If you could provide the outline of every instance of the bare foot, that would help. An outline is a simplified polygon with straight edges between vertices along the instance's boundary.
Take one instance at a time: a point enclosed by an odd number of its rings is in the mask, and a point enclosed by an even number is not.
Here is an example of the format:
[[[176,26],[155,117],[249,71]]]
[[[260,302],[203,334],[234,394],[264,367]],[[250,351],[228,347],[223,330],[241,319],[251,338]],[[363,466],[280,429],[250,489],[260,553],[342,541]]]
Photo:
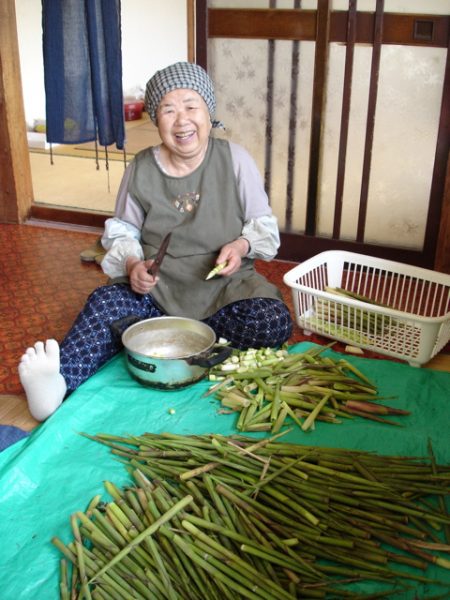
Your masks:
[[[65,381],[60,372],[59,346],[56,340],[50,339],[44,343],[39,341],[32,347],[28,348],[22,357],[18,367],[19,377],[26,394],[30,412],[35,419],[43,421],[53,414],[63,401],[67,389]]]

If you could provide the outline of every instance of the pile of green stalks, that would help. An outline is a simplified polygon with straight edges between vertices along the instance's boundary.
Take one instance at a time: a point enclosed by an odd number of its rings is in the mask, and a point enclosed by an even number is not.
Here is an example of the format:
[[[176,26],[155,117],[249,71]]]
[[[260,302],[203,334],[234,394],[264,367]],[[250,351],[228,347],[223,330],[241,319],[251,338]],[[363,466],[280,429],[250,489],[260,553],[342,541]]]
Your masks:
[[[251,432],[260,431],[278,433],[284,425],[294,423],[304,431],[312,431],[317,420],[335,424],[357,416],[387,424],[399,426],[399,422],[386,417],[391,415],[400,416],[409,415],[409,411],[381,404],[377,388],[361,371],[344,358],[335,359],[322,355],[323,351],[331,346],[318,346],[301,353],[289,353],[285,347],[279,350],[268,348],[241,351],[235,350],[225,362],[211,369],[209,379],[215,383],[205,395],[213,394],[221,400],[222,412],[240,412],[236,426],[239,432]]]
[[[438,465],[430,449],[429,459],[383,456],[365,452],[281,443],[278,436],[257,440],[241,436],[149,434],[138,436],[82,435],[108,446],[127,466],[134,482],[123,489],[106,480],[105,488],[112,500],[103,503],[97,495],[85,511],[70,516],[74,540],[65,545],[57,536],[51,540],[62,551],[60,588],[62,600],[78,598],[108,599],[215,600],[224,599],[281,600],[327,598],[351,599],[401,597],[423,585],[440,586],[434,599],[448,597],[450,585],[446,569],[450,569],[448,533],[450,518],[445,508],[445,496],[449,494],[450,467]],[[442,567],[442,578],[430,578],[426,571],[430,563]]]
[[[323,314],[316,312],[316,316],[301,317],[302,326],[306,329],[314,331],[323,335],[339,340],[356,345],[369,346],[374,346],[374,340],[373,336],[369,337],[362,333],[361,329],[355,329],[331,322],[329,313]]]
[[[370,305],[388,308],[388,306],[362,295],[340,288],[325,287],[325,291],[339,298],[345,298],[359,301],[368,305],[367,310],[358,306],[350,306],[337,301],[335,302],[318,298],[315,305],[315,311],[317,318],[334,327],[348,333],[354,331],[356,335],[364,337],[368,335],[378,335],[387,334],[391,331],[392,327],[398,325],[398,321],[385,314],[377,313],[370,310]]]

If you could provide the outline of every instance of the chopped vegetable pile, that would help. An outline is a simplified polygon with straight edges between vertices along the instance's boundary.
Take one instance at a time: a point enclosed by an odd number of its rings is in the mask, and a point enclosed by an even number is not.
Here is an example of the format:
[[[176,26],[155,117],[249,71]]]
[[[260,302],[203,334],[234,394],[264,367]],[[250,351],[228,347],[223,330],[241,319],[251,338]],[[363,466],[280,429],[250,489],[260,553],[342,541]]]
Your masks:
[[[376,387],[364,374],[344,358],[336,360],[321,354],[329,346],[312,348],[302,353],[289,354],[286,348],[278,350],[267,348],[242,351],[235,350],[227,360],[210,370],[209,380],[216,382],[207,394],[213,394],[220,399],[223,409],[240,412],[236,428],[243,432],[262,431],[279,432],[286,422],[294,422],[304,431],[313,430],[316,422],[341,423],[343,419],[359,416],[386,424],[399,425],[397,421],[386,418],[387,415],[408,416],[408,411],[381,404]]]

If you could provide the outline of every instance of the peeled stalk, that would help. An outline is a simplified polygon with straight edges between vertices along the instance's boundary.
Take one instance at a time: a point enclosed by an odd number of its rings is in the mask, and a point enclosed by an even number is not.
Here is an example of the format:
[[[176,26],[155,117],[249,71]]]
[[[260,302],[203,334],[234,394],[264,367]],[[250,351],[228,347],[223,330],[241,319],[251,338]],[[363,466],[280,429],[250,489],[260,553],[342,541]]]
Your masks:
[[[205,279],[206,280],[208,280],[212,278],[223,270],[227,265],[227,260],[223,262],[218,264],[211,270],[210,270]]]
[[[303,431],[307,431],[313,427],[315,421],[323,407],[324,407],[332,395],[331,392],[324,396],[314,408],[302,424],[301,427]]]

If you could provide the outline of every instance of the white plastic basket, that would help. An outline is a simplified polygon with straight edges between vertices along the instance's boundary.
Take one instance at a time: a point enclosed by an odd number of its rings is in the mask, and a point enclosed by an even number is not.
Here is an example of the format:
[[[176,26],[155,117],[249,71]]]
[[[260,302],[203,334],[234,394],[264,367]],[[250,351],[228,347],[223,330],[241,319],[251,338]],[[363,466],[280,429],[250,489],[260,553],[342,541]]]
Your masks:
[[[291,287],[297,324],[308,334],[312,332],[353,345],[407,361],[410,365],[419,366],[427,362],[450,341],[450,276],[430,270],[345,251],[327,251],[314,256],[284,274],[284,282]],[[327,288],[340,288],[368,299],[363,301],[324,290]]]

